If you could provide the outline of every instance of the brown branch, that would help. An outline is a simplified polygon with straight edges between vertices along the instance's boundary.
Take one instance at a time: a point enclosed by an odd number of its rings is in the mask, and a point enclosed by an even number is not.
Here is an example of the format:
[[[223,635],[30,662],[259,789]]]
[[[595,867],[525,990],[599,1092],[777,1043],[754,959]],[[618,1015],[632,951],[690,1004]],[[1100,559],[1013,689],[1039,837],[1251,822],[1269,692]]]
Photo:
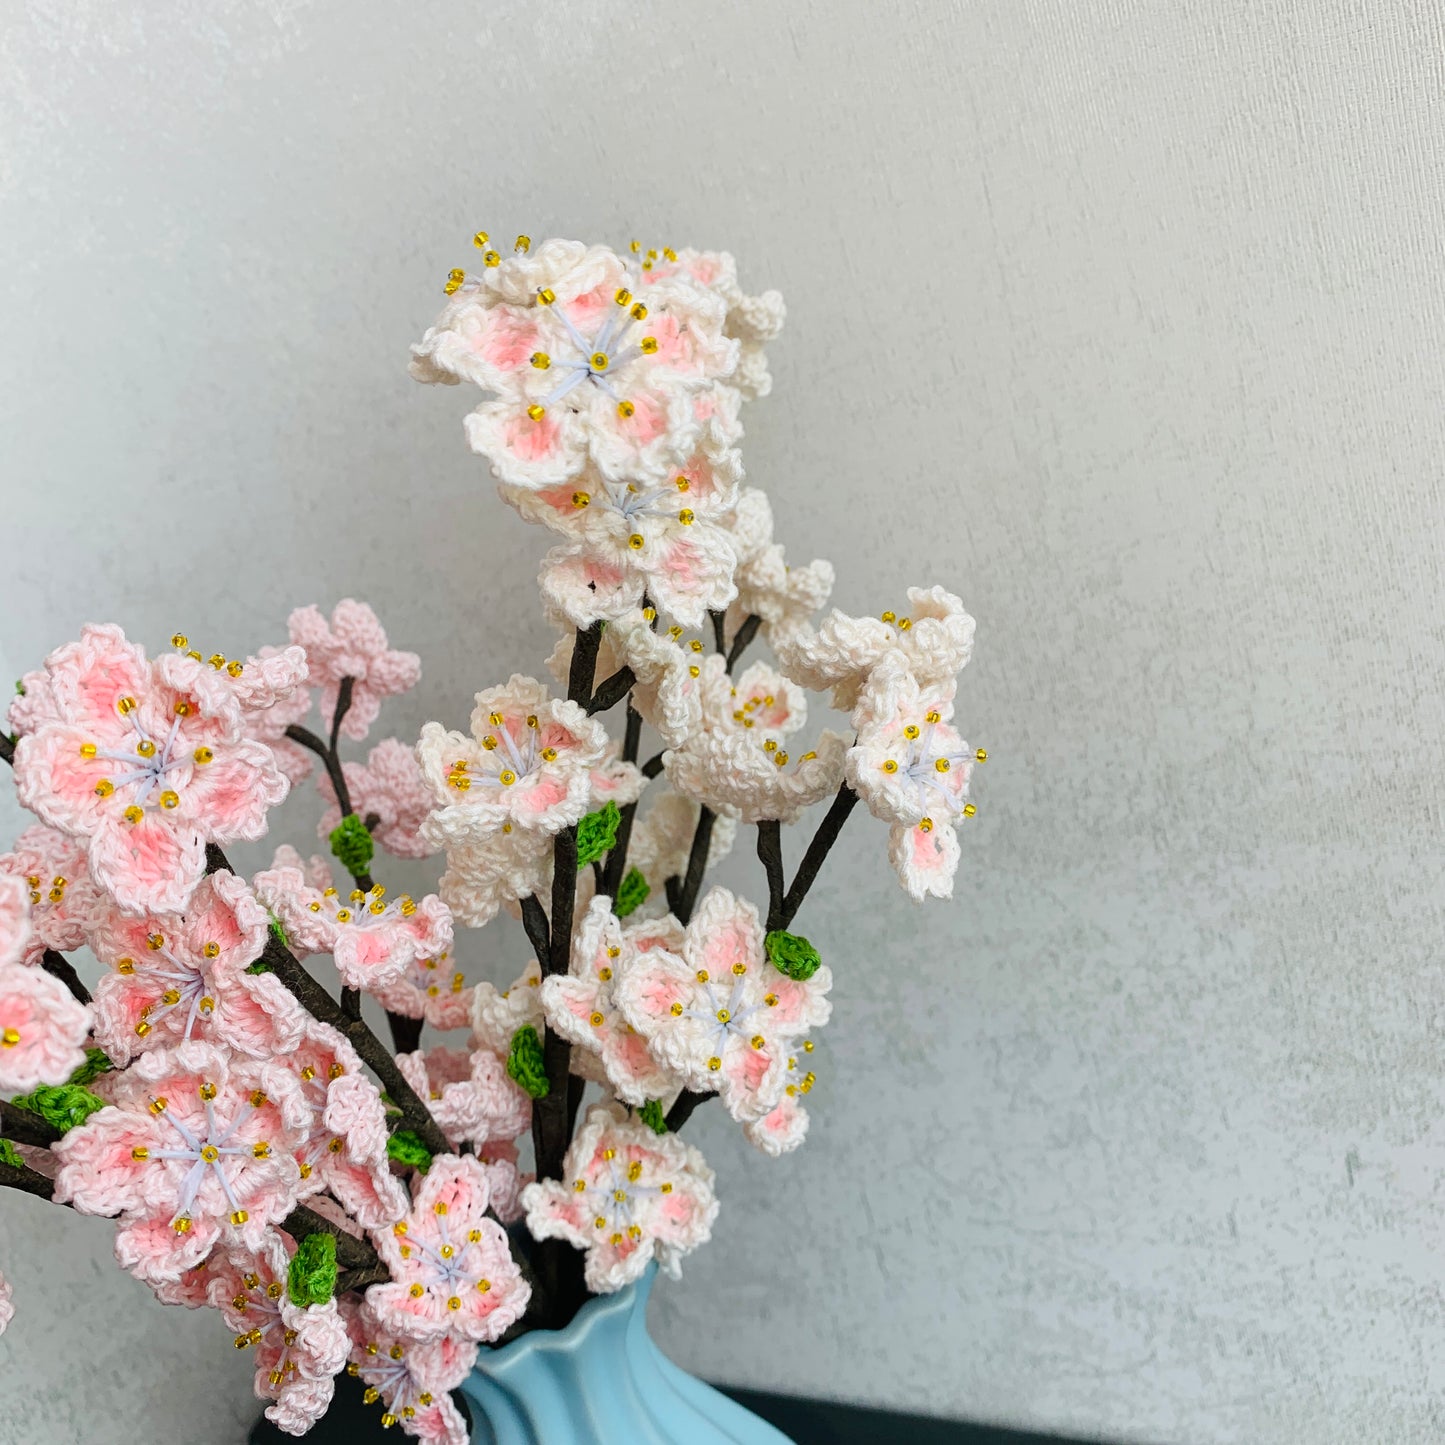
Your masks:
[[[755,637],[761,625],[762,619],[756,615],[750,615],[741,624],[728,651],[726,661],[726,670],[730,673],[738,660]]]
[[[725,654],[727,650],[725,630],[726,618],[726,609],[709,609],[709,615],[713,629],[715,645],[715,651],[720,654]]]
[[[684,926],[689,922],[700,891],[707,863],[716,815],[707,807],[702,805],[693,838],[686,872],[681,885],[670,899],[673,904],[672,911]]]
[[[7,734],[0,732],[0,759],[13,766],[15,744],[11,737]]]
[[[609,710],[625,697],[633,686],[636,680],[635,674],[630,667],[625,666],[600,683],[584,708],[589,716]]]
[[[599,891],[615,900],[625,874],[628,852],[638,804],[636,800],[620,809],[620,819],[613,846],[608,855],[599,885]],[[621,757],[624,762],[635,762],[640,744],[642,720],[629,699],[626,715],[626,726]]]
[[[534,951],[539,967],[545,971],[550,955],[550,931],[546,912],[534,894],[520,900],[523,925]]]
[[[280,1227],[298,1241],[311,1234],[329,1234],[336,1242],[336,1256],[338,1264],[343,1270],[380,1270],[380,1280],[390,1277],[376,1252],[368,1242],[350,1233],[307,1206],[298,1203],[281,1223]]]
[[[678,1097],[665,1117],[666,1128],[671,1132],[678,1132],[691,1116],[699,1104],[715,1096],[711,1093],[705,1093],[684,1089]]]
[[[0,1101],[0,1135],[13,1142],[39,1147],[48,1148],[61,1137],[61,1131],[41,1116],[6,1101]]]
[[[774,917],[770,909],[769,928],[786,929],[792,921],[859,798],[857,793],[845,782],[841,786],[832,805],[813,836],[780,908]]]
[[[786,888],[781,847],[780,824],[777,820],[763,820],[758,823],[757,854],[764,868],[769,890],[769,903],[766,928],[770,931],[782,926],[777,920],[780,916],[783,908]]]
[[[53,1199],[55,1184],[53,1180],[23,1164],[17,1166],[0,1163],[0,1187],[13,1188],[47,1200]]]
[[[89,1005],[92,1001],[92,996],[79,978],[73,966],[65,956],[47,947],[41,957],[41,967],[48,973],[62,982],[77,1001],[84,1005]]]

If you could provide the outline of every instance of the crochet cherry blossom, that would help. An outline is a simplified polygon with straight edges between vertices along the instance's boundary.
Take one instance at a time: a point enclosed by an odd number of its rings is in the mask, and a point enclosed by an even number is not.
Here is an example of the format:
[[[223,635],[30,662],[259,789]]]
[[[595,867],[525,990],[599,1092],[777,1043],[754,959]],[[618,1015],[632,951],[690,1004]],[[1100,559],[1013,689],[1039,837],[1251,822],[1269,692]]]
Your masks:
[[[902,616],[887,610],[878,618],[853,618],[834,608],[816,629],[799,620],[783,621],[771,629],[768,637],[782,670],[799,683],[813,690],[832,688],[833,706],[844,711],[852,710],[869,675],[885,655],[899,654],[921,687],[948,685],[971,658],[976,623],[958,597],[937,586],[929,589],[908,588],[909,611]]]
[[[894,651],[879,661],[861,691],[852,716],[859,735],[846,760],[848,780],[870,811],[890,824],[889,856],[904,888],[917,901],[927,896],[950,897],[960,850],[954,826],[974,809],[967,800],[969,780],[978,756],[951,725],[953,678],[926,688],[920,685],[902,651]]]
[[[614,983],[614,997],[624,1016],[646,1040],[653,1054],[694,1091],[718,1092],[732,1117],[744,1122],[763,1118],[782,1098],[792,1043],[826,1022],[832,1009],[826,997],[833,979],[825,964],[803,980],[790,979],[769,962],[757,910],[720,886],[704,896],[689,925],[679,955],[661,948],[642,953]]]
[[[110,969],[97,986],[94,1005],[96,1042],[116,1064],[124,1066],[135,1054],[196,1038],[208,1039],[259,1059],[290,1049],[299,1037],[306,1017],[292,994],[275,978],[245,971],[263,952],[269,920],[266,912],[244,881],[224,872],[207,876],[192,894],[183,914],[128,916],[113,909],[100,915],[90,942],[98,960]]]
[[[372,1234],[380,1254],[391,1273],[391,1281],[368,1288],[365,1305],[381,1325],[417,1340],[452,1335],[479,1342],[492,1342],[523,1314],[531,1293],[510,1253],[505,1231],[487,1215],[490,1197],[486,1173],[473,1156],[444,1155],[436,1158],[414,1193],[411,1211],[395,1227]]]
[[[551,835],[581,818],[589,802],[591,769],[602,759],[607,745],[606,731],[574,702],[550,697],[543,683],[515,674],[508,683],[477,693],[469,737],[428,722],[417,746],[418,759],[438,810],[428,822],[428,835],[448,843],[487,839],[510,825],[522,831]]]
[[[7,969],[26,960],[31,949],[33,936],[28,881],[13,873],[0,873],[0,969]]]
[[[367,1387],[363,1397],[367,1404],[382,1403],[381,1422],[384,1428],[399,1424],[405,1433],[435,1445],[467,1445],[469,1430],[449,1394],[469,1376],[478,1356],[478,1344],[452,1334],[420,1343],[409,1335],[386,1328],[369,1309],[364,1308],[351,1314],[350,1333],[353,1342],[348,1373],[359,1377]]]
[[[0,1088],[9,1093],[33,1090],[40,1085],[63,1085],[86,1058],[83,1046],[90,1026],[90,1009],[80,1005],[60,981],[40,969],[22,966],[17,957],[25,947],[28,928],[15,929],[13,910],[8,938],[4,895],[25,897],[18,880],[4,878],[0,880],[0,954],[9,951],[12,961],[0,965]]]
[[[374,885],[368,893],[356,887],[344,895],[332,884],[314,886],[321,880],[304,872],[297,857],[278,851],[279,865],[257,874],[253,880],[257,896],[281,922],[292,945],[304,953],[330,953],[346,986],[374,990],[398,982],[418,958],[436,958],[450,948],[453,932],[451,913],[441,899],[430,894],[417,901],[405,894],[387,901],[383,885]]]
[[[54,1197],[84,1213],[122,1216],[114,1247],[120,1264],[148,1282],[175,1280],[221,1241],[258,1249],[271,1225],[282,1221],[295,1204],[301,1178],[293,1155],[304,1139],[310,1113],[296,1078],[277,1062],[248,1060],[206,1043],[196,1041],[143,1055],[111,1085],[112,1103],[69,1132],[53,1147],[60,1164]]]
[[[787,623],[804,621],[826,603],[836,578],[832,564],[819,558],[805,565],[789,566],[783,546],[773,539],[774,523],[770,504],[765,493],[755,488],[743,488],[728,524],[738,561],[735,579],[739,595],[729,611],[728,632],[732,638],[745,617],[755,615],[768,625],[769,638],[774,627]]]
[[[810,1066],[814,1047],[812,1039],[795,1040],[788,1056],[783,1096],[775,1107],[760,1119],[744,1124],[743,1133],[751,1143],[768,1155],[776,1157],[796,1149],[805,1139],[810,1119],[802,1101],[813,1089],[815,1077]]]
[[[472,1040],[474,1045],[505,1057],[517,1030],[529,1024],[540,1031],[544,1018],[540,992],[542,969],[534,958],[508,989],[502,991],[485,981],[476,985],[474,991],[472,1021]]]
[[[651,893],[640,916],[649,916],[666,911],[664,887],[667,879],[681,876],[685,873],[700,814],[700,804],[674,791],[658,791],[634,826],[628,858],[650,885]],[[720,815],[715,820],[710,837],[706,867],[713,868],[730,852],[736,839],[737,821]]]
[[[535,1239],[560,1238],[585,1251],[584,1276],[588,1288],[598,1294],[612,1293],[639,1277],[652,1259],[676,1278],[682,1257],[708,1240],[718,1211],[713,1174],[698,1151],[673,1133],[659,1136],[616,1103],[594,1105],[566,1153],[563,1179],[534,1182],[523,1189],[522,1200],[529,1230]]]
[[[293,1304],[287,1293],[287,1268],[296,1246],[284,1233],[270,1229],[255,1250],[224,1246],[212,1255],[206,1272],[208,1301],[218,1309],[235,1335],[236,1348],[254,1348],[256,1396],[276,1402],[267,1408],[265,1416],[288,1434],[303,1434],[325,1413],[334,1392],[334,1377],[345,1365],[352,1345],[335,1299],[320,1305]]]
[[[491,921],[504,906],[539,891],[551,865],[553,839],[551,834],[517,828],[505,821],[498,832],[479,836],[472,831],[468,815],[460,810],[444,809],[427,819],[423,834],[437,846],[446,848],[447,867],[438,885],[438,895],[451,911],[455,920],[469,927],[480,927]]]
[[[398,978],[383,986],[373,987],[371,991],[386,1010],[411,1018],[422,1018],[435,1029],[445,1031],[467,1027],[470,1021],[473,1001],[472,991],[466,984],[464,972],[454,967],[451,950],[444,949],[438,953],[416,957]]]
[[[397,1062],[405,1077],[427,1104],[439,1127],[451,1143],[516,1139],[531,1126],[531,1098],[507,1075],[503,1059],[487,1049],[467,1050],[435,1047],[427,1051],[397,1055]]]
[[[579,1048],[572,1060],[580,1075],[608,1085],[620,1099],[639,1107],[649,1100],[673,1096],[682,1083],[653,1057],[644,1038],[627,1022],[614,1001],[614,984],[640,954],[656,948],[681,948],[683,941],[682,928],[674,920],[624,929],[606,896],[596,896],[574,936],[569,974],[545,978],[539,992],[549,1025]]]
[[[305,649],[310,683],[320,688],[319,703],[322,715],[328,719],[333,715],[342,681],[347,677],[353,680],[351,703],[340,728],[345,737],[362,740],[379,714],[382,698],[408,692],[420,678],[420,658],[414,653],[391,650],[386,633],[372,609],[366,603],[347,598],[336,604],[329,623],[314,605],[294,610],[287,622],[292,642]]]
[[[0,1335],[3,1335],[9,1324],[14,1319],[13,1287],[10,1281],[4,1276],[0,1274]]]
[[[664,755],[664,770],[675,789],[720,813],[752,823],[766,818],[792,822],[805,808],[836,791],[842,779],[847,739],[831,731],[823,731],[814,746],[794,757],[784,743],[807,720],[803,691],[764,663],[755,663],[735,681],[727,675],[723,656],[714,654],[701,661],[701,724],[684,742]]]
[[[687,455],[697,431],[689,393],[733,372],[739,346],[722,335],[726,306],[703,289],[676,282],[653,287],[646,304],[633,298],[625,263],[606,247],[547,241],[537,252],[504,259],[487,249],[481,279],[461,282],[442,315],[413,350],[412,374],[419,380],[467,380],[496,395],[466,419],[471,448],[488,458],[499,480],[527,488],[567,483],[590,467],[612,481],[661,482],[678,459]]]
[[[84,845],[78,839],[38,823],[20,833],[11,852],[0,856],[0,874],[11,874],[23,880],[29,895],[31,934],[24,953],[24,962],[36,963],[47,948],[62,953],[81,947],[107,898],[90,877]]]
[[[186,654],[166,654],[151,661],[114,626],[86,626],[79,640],[53,652],[45,663],[50,712],[29,718],[36,725],[15,744],[14,771],[19,800],[51,825],[86,841],[91,874],[124,909],[180,912],[205,871],[205,843],[257,838],[265,831],[267,810],[285,798],[288,786],[268,748],[244,735],[242,706],[226,672]]]
[[[365,763],[344,762],[342,768],[353,809],[367,824],[374,841],[395,857],[424,858],[434,851],[418,830],[434,806],[431,795],[425,783],[413,748],[395,738],[386,738],[372,748]],[[320,776],[316,786],[328,803],[318,828],[319,836],[326,839],[342,819],[330,777]]]
[[[301,684],[308,671],[304,648],[293,646],[282,649],[263,645],[256,658],[246,660],[246,667],[255,669],[275,681],[284,661],[294,674],[299,658],[299,678],[292,687],[275,689],[270,705],[245,711],[244,720],[245,734],[269,747],[278,766],[293,788],[310,775],[316,762],[316,755],[286,736],[287,728],[302,721],[309,714],[312,704],[312,689]]]
[[[335,1196],[361,1227],[382,1228],[402,1217],[407,1205],[405,1190],[392,1174],[387,1151],[388,1125],[385,1106],[377,1086],[365,1075],[360,1058],[340,1034],[327,1025],[310,1020],[298,1045],[287,1053],[286,1064],[299,1082],[301,1095],[310,1109],[308,1123],[293,1151],[301,1181],[297,1196],[308,1199],[324,1190]]]

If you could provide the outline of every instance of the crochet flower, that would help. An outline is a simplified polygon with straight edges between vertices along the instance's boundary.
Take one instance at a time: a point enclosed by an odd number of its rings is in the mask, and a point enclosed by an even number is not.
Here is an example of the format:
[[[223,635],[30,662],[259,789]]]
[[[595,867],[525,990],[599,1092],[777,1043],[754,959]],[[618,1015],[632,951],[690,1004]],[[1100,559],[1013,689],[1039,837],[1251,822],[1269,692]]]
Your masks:
[[[477,1146],[476,1157],[487,1175],[492,1210],[503,1224],[509,1225],[521,1218],[522,1212],[520,1201],[521,1190],[534,1176],[521,1174],[518,1166],[519,1153],[516,1143],[506,1140],[490,1139]]]
[[[365,1074],[358,1054],[335,1029],[310,1020],[301,1041],[284,1060],[299,1082],[301,1095],[310,1109],[309,1124],[293,1150],[301,1180],[298,1196],[306,1199],[324,1190],[335,1196],[362,1228],[382,1228],[394,1222],[404,1214],[408,1200],[400,1182],[392,1175],[387,1150],[388,1132],[386,1112],[379,1090]]]
[[[367,1308],[353,1313],[350,1331],[353,1343],[348,1373],[360,1378],[367,1387],[363,1397],[367,1404],[383,1403],[382,1428],[399,1424],[405,1433],[435,1445],[467,1445],[470,1435],[465,1422],[449,1393],[461,1385],[476,1364],[478,1345],[452,1334],[418,1344],[410,1335],[385,1328]]]
[[[438,894],[457,922],[470,927],[481,927],[494,918],[504,905],[537,892],[550,872],[553,847],[552,835],[514,827],[505,821],[498,832],[480,837],[471,832],[467,815],[461,810],[443,809],[442,813],[450,815],[440,827],[441,814],[433,814],[425,826],[425,835],[446,850],[447,867],[438,885]]]
[[[59,980],[39,968],[28,968],[15,961],[0,965],[0,1089],[9,1092],[29,1091],[42,1084],[61,1085],[86,1061],[84,1046],[90,1023],[90,1011],[76,1000]],[[25,933],[11,933],[9,946],[12,953],[24,948]],[[4,904],[0,901],[0,953],[6,949]],[[9,878],[0,881],[0,895],[17,892]]]
[[[369,893],[355,888],[344,898],[332,884],[320,889],[304,870],[295,852],[278,850],[277,865],[255,876],[256,896],[279,918],[293,948],[308,954],[331,953],[343,982],[350,987],[372,991],[398,982],[418,958],[434,958],[451,947],[453,929],[450,912],[439,898],[430,894],[418,901],[405,894],[387,902],[384,887],[375,884]]]
[[[375,842],[395,857],[416,859],[428,856],[433,850],[418,831],[434,805],[413,749],[395,738],[387,738],[373,747],[365,763],[343,762],[343,772],[353,809],[366,822]],[[320,776],[316,785],[328,803],[317,832],[325,840],[341,819],[333,785],[328,776]]]
[[[8,970],[11,966],[20,964],[30,952],[33,937],[27,882],[14,874],[0,873],[0,970]]]
[[[807,619],[829,599],[836,576],[832,564],[820,558],[801,566],[788,566],[783,546],[773,540],[773,515],[766,494],[755,488],[743,488],[728,525],[739,561],[735,576],[738,594],[729,615],[729,636],[734,635],[746,616],[758,615],[771,630],[782,623]]]
[[[345,1366],[352,1345],[335,1299],[321,1305],[298,1306],[291,1301],[287,1287],[288,1264],[295,1247],[283,1232],[269,1230],[257,1249],[221,1248],[212,1256],[206,1273],[208,1301],[219,1310],[234,1333],[236,1348],[254,1348],[256,1396],[274,1401],[265,1416],[288,1434],[303,1434],[324,1414],[332,1398],[335,1374]]]
[[[614,1000],[614,984],[641,952],[682,946],[682,928],[671,918],[664,924],[645,924],[625,930],[613,913],[609,897],[595,897],[574,936],[569,974],[545,978],[540,987],[541,1000],[549,1025],[578,1048],[572,1057],[576,1073],[609,1086],[624,1102],[640,1107],[649,1100],[673,1096],[682,1084],[652,1057],[645,1040],[620,1013]]]
[[[659,792],[633,827],[628,861],[642,873],[652,892],[643,908],[655,913],[660,906],[665,912],[665,881],[685,874],[700,815],[700,805],[694,800],[672,791]],[[731,850],[737,834],[737,820],[719,815],[714,822],[709,841],[707,869],[714,868]]]
[[[249,975],[246,970],[264,951],[269,919],[244,881],[224,872],[207,876],[192,894],[183,914],[128,916],[112,910],[100,916],[90,940],[97,959],[111,969],[97,985],[94,1005],[96,1042],[117,1065],[124,1066],[138,1053],[196,1038],[208,1039],[259,1059],[290,1049],[299,1037],[306,1015],[284,984],[268,974]]]
[[[769,818],[791,823],[807,807],[838,789],[848,740],[828,730],[821,734],[815,747],[793,760],[783,742],[806,721],[806,704],[801,690],[764,663],[755,663],[735,681],[727,674],[723,657],[715,653],[702,661],[700,683],[702,723],[681,745],[664,754],[664,768],[673,787],[718,812],[750,823]]]
[[[878,618],[853,618],[834,608],[816,629],[799,620],[784,622],[770,629],[769,640],[784,672],[804,686],[817,691],[831,687],[834,707],[851,712],[870,673],[886,655],[899,654],[918,683],[925,688],[949,684],[970,660],[976,623],[956,596],[937,586],[930,589],[908,588],[909,610],[903,617],[887,610]]]
[[[269,1225],[281,1222],[295,1205],[300,1178],[293,1154],[302,1141],[310,1113],[295,1078],[279,1063],[246,1059],[195,1040],[172,1049],[144,1054],[110,1086],[113,1102],[64,1135],[53,1149],[61,1163],[54,1197],[84,1213],[122,1216],[114,1244],[118,1262],[147,1282],[174,1280],[201,1261],[218,1241],[260,1249]]]
[[[84,846],[76,839],[39,823],[20,833],[11,852],[0,856],[0,875],[9,874],[22,879],[29,896],[31,933],[22,961],[36,963],[47,948],[63,953],[81,947],[87,932],[108,900],[90,877]]]
[[[753,1145],[773,1158],[796,1149],[803,1142],[808,1130],[809,1117],[802,1101],[814,1086],[815,1076],[808,1066],[814,1046],[811,1040],[796,1041],[787,1061],[786,1081],[782,1098],[774,1108],[760,1119],[744,1124],[743,1133]]]
[[[53,712],[17,741],[14,762],[17,793],[22,803],[51,825],[86,841],[91,874],[124,909],[180,912],[205,871],[205,843],[257,838],[265,831],[267,810],[284,799],[288,786],[268,748],[244,735],[241,706],[227,675],[186,654],[166,654],[151,661],[114,626],[87,626],[78,641],[59,648],[45,663]]]
[[[397,1055],[397,1064],[409,1083],[426,1102],[433,1117],[450,1143],[516,1139],[531,1126],[531,1098],[509,1077],[501,1057],[486,1049],[467,1050],[436,1047],[429,1050]]]
[[[590,771],[602,759],[607,743],[606,731],[574,702],[549,697],[543,683],[515,674],[507,684],[479,692],[471,719],[471,738],[428,722],[417,745],[417,757],[439,810],[427,821],[427,837],[447,843],[484,840],[511,824],[524,831],[551,835],[581,818],[589,801]]]
[[[540,1031],[544,1018],[540,994],[542,971],[537,959],[532,959],[518,979],[505,992],[486,981],[475,985],[472,1018],[472,1040],[475,1045],[501,1055],[508,1054],[515,1032],[528,1023]]]
[[[13,1295],[13,1287],[8,1279],[0,1274],[0,1335],[3,1335],[14,1316]]]
[[[903,653],[892,652],[879,661],[861,691],[852,716],[859,736],[846,761],[848,780],[872,814],[892,824],[888,853],[903,887],[917,901],[927,896],[950,897],[960,852],[955,826],[974,809],[967,800],[970,775],[978,757],[951,725],[953,678],[926,688],[915,678]]]
[[[372,993],[386,1010],[411,1018],[422,1018],[434,1028],[444,1031],[468,1027],[472,1008],[472,990],[466,986],[464,973],[450,966],[451,950],[445,949],[439,953],[415,958],[401,976],[386,986],[372,989]]]
[[[488,458],[501,481],[524,487],[560,486],[591,467],[611,481],[659,482],[691,446],[696,430],[689,393],[733,372],[739,347],[722,335],[725,307],[715,296],[682,283],[658,284],[645,304],[632,298],[625,263],[608,249],[548,242],[536,254],[488,263],[481,279],[461,284],[434,327],[413,350],[412,374],[420,380],[465,379],[497,395],[466,419],[471,448]],[[493,278],[487,271],[511,273]]]
[[[372,1286],[366,1293],[366,1307],[382,1325],[417,1340],[452,1335],[479,1342],[493,1341],[523,1314],[531,1293],[511,1256],[507,1236],[499,1224],[486,1216],[490,1198],[486,1174],[474,1156],[447,1155],[436,1157],[415,1192],[411,1212],[391,1230],[374,1232],[373,1239],[392,1277],[390,1282]]]
[[[645,952],[617,979],[613,995],[624,1016],[647,1041],[653,1055],[696,1091],[718,1092],[731,1115],[743,1123],[762,1118],[782,1099],[788,1060],[794,1042],[829,1019],[831,974],[825,964],[801,981],[781,973],[766,956],[762,926],[754,906],[719,887],[706,894],[687,929],[680,956],[662,949]]]
[[[742,463],[734,447],[707,442],[659,483],[615,482],[589,473],[560,486],[537,489],[502,487],[502,496],[527,520],[542,524],[570,539],[572,546],[550,555],[546,568],[563,567],[565,572],[543,583],[575,626],[587,626],[598,616],[614,618],[642,604],[644,594],[687,626],[701,627],[709,610],[724,610],[737,593],[733,580],[736,557],[726,523],[737,498]],[[617,575],[617,583],[601,592],[590,586],[594,570]]]
[[[415,654],[390,649],[387,634],[369,605],[352,599],[342,599],[333,610],[330,624],[314,605],[294,610],[288,621],[291,640],[305,649],[312,684],[320,687],[320,707],[323,718],[332,718],[343,678],[353,679],[351,702],[340,729],[346,737],[361,741],[379,714],[382,698],[403,693],[415,686],[420,676],[420,658]]]
[[[245,666],[278,681],[284,664],[294,675],[299,658],[299,678],[289,687],[274,687],[269,705],[245,710],[243,719],[246,735],[270,748],[281,772],[294,788],[310,775],[317,760],[315,754],[286,737],[287,728],[302,721],[310,713],[312,702],[311,689],[301,684],[307,675],[306,651],[297,645],[282,649],[266,646],[259,649],[258,657],[247,659]]]
[[[594,1105],[565,1155],[563,1180],[540,1181],[527,1186],[522,1195],[529,1230],[535,1239],[560,1238],[585,1251],[584,1277],[589,1290],[599,1294],[612,1293],[639,1277],[652,1259],[676,1278],[682,1257],[708,1240],[719,1207],[712,1188],[714,1176],[699,1152],[673,1133],[659,1136],[616,1103]]]

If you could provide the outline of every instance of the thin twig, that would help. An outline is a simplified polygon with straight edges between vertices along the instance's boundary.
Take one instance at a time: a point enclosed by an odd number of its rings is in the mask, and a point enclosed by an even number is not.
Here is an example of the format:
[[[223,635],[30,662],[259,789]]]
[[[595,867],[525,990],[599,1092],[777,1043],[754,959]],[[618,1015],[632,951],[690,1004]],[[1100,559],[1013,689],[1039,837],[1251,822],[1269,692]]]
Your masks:
[[[13,1142],[47,1148],[61,1137],[61,1131],[39,1115],[5,1101],[0,1101],[0,1135]]]
[[[781,848],[780,824],[778,820],[763,820],[758,823],[757,854],[764,868],[769,890],[769,903],[767,919],[767,931],[783,926],[775,921],[780,917],[784,903],[785,889],[784,863]]]
[[[599,891],[615,900],[626,871],[627,857],[638,804],[635,800],[620,809],[620,820],[612,848],[609,852],[599,885]],[[624,762],[635,762],[640,743],[642,720],[629,699],[626,715],[626,726],[621,757]]]
[[[641,770],[644,777],[650,780],[658,776],[663,770],[664,752],[659,752],[642,765]]]
[[[599,684],[589,701],[585,705],[585,709],[589,716],[609,710],[625,697],[637,680],[631,667],[624,666]]]
[[[713,1093],[706,1093],[683,1089],[665,1117],[666,1128],[671,1132],[678,1132],[691,1116],[699,1104],[710,1098],[715,1097]]]
[[[333,713],[329,749],[332,755],[336,755],[341,725],[351,706],[354,688],[354,678],[348,675],[342,678],[339,685],[337,700]],[[338,802],[343,804],[343,816],[351,812],[349,792],[338,793]],[[342,787],[344,791],[345,785],[343,777]]]
[[[11,737],[7,734],[0,732],[0,759],[13,766],[13,761],[15,745]]]
[[[730,674],[733,667],[756,635],[761,625],[762,619],[756,615],[750,615],[740,625],[727,654],[726,669]]]
[[[381,1278],[389,1277],[376,1252],[367,1241],[350,1233],[307,1206],[298,1204],[282,1222],[280,1227],[298,1241],[310,1234],[330,1234],[336,1241],[336,1259],[342,1269],[357,1270],[381,1268]]]
[[[685,925],[689,922],[701,888],[710,850],[711,838],[716,815],[707,806],[702,806],[693,838],[686,872],[681,885],[677,890],[673,911],[679,922]]]
[[[727,650],[725,630],[726,614],[725,610],[715,609],[709,609],[709,615],[713,629],[716,653],[725,654]]]
[[[846,782],[841,785],[832,805],[813,836],[780,908],[774,918],[770,911],[769,928],[786,929],[791,923],[858,800],[858,795]]]
[[[92,1002],[91,994],[81,981],[69,960],[60,953],[46,948],[40,961],[45,971],[61,981],[68,989],[74,998],[84,1006]]]
[[[550,932],[546,913],[536,896],[530,895],[520,900],[523,924],[540,968],[545,970],[550,953]]]
[[[50,1201],[54,1196],[55,1184],[53,1180],[23,1164],[18,1166],[0,1163],[0,1186],[19,1190]]]

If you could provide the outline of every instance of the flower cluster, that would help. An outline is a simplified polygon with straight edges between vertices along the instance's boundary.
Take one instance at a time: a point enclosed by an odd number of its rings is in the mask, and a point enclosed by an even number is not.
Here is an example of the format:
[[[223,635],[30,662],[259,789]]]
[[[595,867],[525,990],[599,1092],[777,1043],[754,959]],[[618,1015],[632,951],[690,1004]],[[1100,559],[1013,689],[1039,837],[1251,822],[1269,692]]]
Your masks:
[[[765,349],[783,326],[782,297],[744,293],[728,254],[519,239],[508,255],[478,232],[476,273],[452,272],[443,313],[411,352],[413,376],[481,391],[465,431],[519,517],[553,535],[540,564],[542,611],[557,633],[543,681],[526,673],[482,682],[464,729],[428,721],[417,736],[369,738],[387,700],[418,686],[421,666],[358,600],[292,611],[284,638],[240,658],[204,653],[181,634],[152,656],[111,625],[88,626],[21,680],[0,751],[34,820],[0,858],[0,1180],[116,1222],[115,1257],[164,1303],[218,1311],[255,1364],[255,1388],[279,1428],[300,1435],[325,1411],[344,1368],[390,1424],[419,1439],[463,1445],[467,1427],[451,1396],[486,1349],[523,1330],[564,1326],[583,1297],[623,1289],[654,1263],[670,1273],[710,1235],[719,1208],[712,1170],[680,1130],[707,1099],[765,1156],[794,1150],[808,1133],[814,1037],[831,1016],[832,971],[792,922],[856,801],[889,825],[888,855],[911,897],[950,894],[976,763],[954,725],[956,677],[972,651],[973,620],[943,588],[910,589],[906,615],[816,617],[834,585],[827,562],[788,563],[766,494],[745,482],[742,409],[772,389]],[[316,786],[330,858],[273,843],[268,867],[238,872],[225,848],[263,837],[292,788]],[[468,978],[466,935],[504,912],[520,921],[531,949],[491,978]],[[766,903],[706,883],[743,829],[755,830]],[[412,894],[388,889],[386,860],[439,856],[434,882]],[[789,880],[779,829],[832,800]],[[85,946],[101,967],[91,994],[66,956]],[[809,725],[808,691],[842,715],[837,728]],[[775,662],[741,660],[755,639],[770,645]],[[312,969],[327,958],[339,991]],[[0,1330],[12,1311],[0,1280]],[[389,1043],[367,1022],[386,1013]]]

